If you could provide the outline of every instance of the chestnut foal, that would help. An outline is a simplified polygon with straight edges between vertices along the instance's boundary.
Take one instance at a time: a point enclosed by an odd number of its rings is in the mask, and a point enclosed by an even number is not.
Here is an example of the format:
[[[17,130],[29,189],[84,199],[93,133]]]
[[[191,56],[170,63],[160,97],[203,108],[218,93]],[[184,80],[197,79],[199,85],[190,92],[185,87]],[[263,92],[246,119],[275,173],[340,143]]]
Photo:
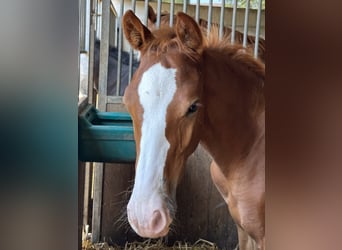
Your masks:
[[[264,65],[240,46],[227,45],[226,41],[221,41],[214,34],[206,41],[197,23],[185,13],[178,13],[174,27],[163,27],[152,32],[142,24],[132,11],[127,11],[123,17],[123,25],[125,36],[133,48],[141,52],[141,63],[125,92],[124,102],[132,118],[137,149],[135,182],[132,194],[127,207],[128,219],[131,226],[140,236],[154,238],[165,236],[175,215],[176,205],[175,199],[176,189],[186,161],[200,142],[214,159],[210,167],[212,179],[226,202],[238,229],[239,249],[265,249],[265,106],[263,88],[265,72]]]

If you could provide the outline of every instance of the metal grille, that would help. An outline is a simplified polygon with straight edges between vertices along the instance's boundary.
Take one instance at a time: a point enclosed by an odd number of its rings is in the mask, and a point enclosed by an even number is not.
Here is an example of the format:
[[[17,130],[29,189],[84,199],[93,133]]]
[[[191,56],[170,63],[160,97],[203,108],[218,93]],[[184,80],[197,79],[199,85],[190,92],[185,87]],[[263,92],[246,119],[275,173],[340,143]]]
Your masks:
[[[231,31],[230,38],[232,43],[241,42],[246,48],[248,40],[248,35],[255,35],[254,48],[254,56],[258,57],[259,38],[262,33],[260,27],[262,23],[262,0],[258,1],[258,10],[253,10],[254,20],[251,19],[250,0],[244,1],[246,5],[246,9],[238,9],[238,0],[231,0],[231,7],[227,7],[227,1],[211,0],[195,0],[187,0],[181,1],[169,0],[165,1],[159,0],[132,1],[116,0],[82,0],[80,6],[80,41],[82,52],[87,53],[88,73],[87,86],[82,88],[87,90],[82,94],[88,96],[88,102],[95,104],[94,85],[94,78],[97,97],[97,106],[101,111],[106,111],[106,104],[111,103],[121,103],[123,90],[132,77],[134,69],[134,62],[138,61],[137,52],[135,52],[128,46],[123,34],[121,23],[121,18],[127,9],[131,9],[138,14],[144,24],[148,24],[149,5],[156,11],[155,27],[160,27],[162,16],[166,10],[169,14],[169,25],[172,26],[174,22],[174,16],[179,10],[193,16],[198,23],[205,22],[207,31],[211,30],[214,22],[218,25],[220,38],[227,32],[227,26]],[[114,57],[117,62],[114,69],[110,62],[108,50],[113,47],[117,48],[117,53]],[[96,39],[101,41],[99,51],[94,45]],[[99,62],[94,62],[94,53],[99,53]],[[255,33],[249,29],[252,21],[256,22],[254,26]],[[117,72],[114,77],[108,74],[108,70]],[[124,60],[127,66],[123,67],[123,57],[128,55],[128,60]],[[243,32],[243,38],[237,37],[238,28],[240,28],[240,36]],[[127,81],[123,83],[123,74],[128,76]],[[98,70],[98,77],[94,75],[94,68]],[[115,91],[108,92],[107,90],[115,87]],[[115,86],[108,84],[115,81]],[[110,39],[115,42],[110,44]]]

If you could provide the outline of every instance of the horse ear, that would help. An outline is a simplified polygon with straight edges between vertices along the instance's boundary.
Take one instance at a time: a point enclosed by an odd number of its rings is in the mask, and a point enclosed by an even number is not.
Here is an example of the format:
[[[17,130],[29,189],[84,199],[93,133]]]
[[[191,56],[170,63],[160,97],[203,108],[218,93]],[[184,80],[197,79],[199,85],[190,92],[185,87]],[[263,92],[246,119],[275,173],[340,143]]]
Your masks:
[[[203,38],[202,33],[198,25],[193,18],[184,13],[180,12],[178,12],[176,20],[175,29],[177,36],[181,41],[183,44],[192,49],[196,51],[200,51],[202,48],[203,42]]]
[[[153,8],[149,5],[148,6],[148,19],[151,23],[155,23],[157,19],[156,13],[155,13]]]
[[[132,10],[128,10],[124,15],[122,21],[123,28],[125,36],[128,41],[133,48],[137,50],[142,50],[145,46],[147,44],[153,39],[153,35],[152,34],[148,29],[148,28],[143,25],[139,19],[133,12]]]
[[[155,12],[153,8],[149,5],[148,6],[148,26],[147,26],[150,31],[154,30],[156,29],[156,25],[157,17]]]

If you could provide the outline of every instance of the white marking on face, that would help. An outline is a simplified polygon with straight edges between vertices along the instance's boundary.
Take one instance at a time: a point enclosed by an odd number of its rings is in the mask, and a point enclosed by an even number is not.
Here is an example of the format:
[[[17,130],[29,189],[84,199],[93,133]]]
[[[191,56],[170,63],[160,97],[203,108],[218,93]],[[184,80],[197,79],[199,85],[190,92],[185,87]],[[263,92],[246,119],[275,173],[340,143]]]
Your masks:
[[[143,75],[138,88],[138,92],[140,103],[143,108],[143,118],[141,132],[140,149],[140,153],[138,161],[134,187],[131,199],[138,203],[137,206],[142,206],[141,201],[148,201],[155,200],[155,204],[156,200],[160,200],[160,191],[163,186],[163,174],[168,150],[170,146],[165,134],[167,109],[172,100],[176,90],[176,69],[170,68],[166,68],[158,63],[148,69]],[[151,203],[147,206],[153,206]]]

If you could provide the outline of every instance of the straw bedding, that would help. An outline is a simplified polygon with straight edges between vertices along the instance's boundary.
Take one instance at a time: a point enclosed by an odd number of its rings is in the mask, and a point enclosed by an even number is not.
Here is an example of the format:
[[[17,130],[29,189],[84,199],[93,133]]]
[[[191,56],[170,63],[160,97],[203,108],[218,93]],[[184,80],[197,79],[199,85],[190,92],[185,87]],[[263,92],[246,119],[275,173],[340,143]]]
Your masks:
[[[93,244],[88,240],[83,241],[82,246],[82,250],[131,250],[135,249],[142,250],[171,250],[197,250],[201,249],[214,250],[218,250],[216,244],[210,242],[203,239],[200,239],[193,244],[191,244],[184,242],[177,242],[172,246],[165,246],[161,239],[159,240],[149,240],[151,239],[141,242],[126,243],[125,246],[119,246],[115,245],[110,247],[107,243],[99,243]]]

